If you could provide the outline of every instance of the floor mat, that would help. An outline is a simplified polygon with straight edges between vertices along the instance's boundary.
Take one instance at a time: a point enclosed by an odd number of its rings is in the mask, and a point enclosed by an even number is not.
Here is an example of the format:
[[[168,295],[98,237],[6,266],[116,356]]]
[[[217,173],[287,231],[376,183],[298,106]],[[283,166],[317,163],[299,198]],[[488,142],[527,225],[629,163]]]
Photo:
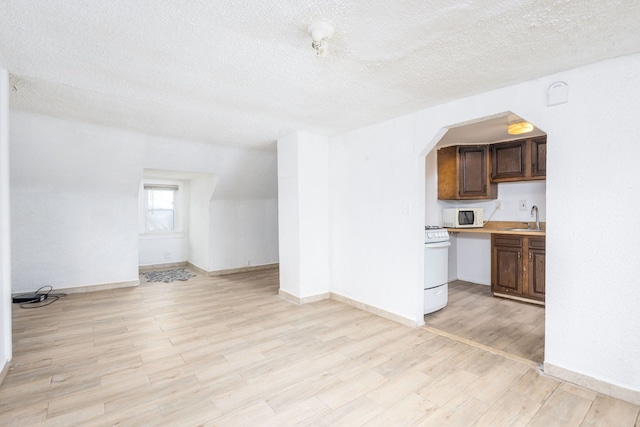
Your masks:
[[[163,282],[168,283],[174,281],[187,281],[189,278],[197,276],[196,275],[186,271],[185,268],[176,269],[161,271],[156,271],[143,273],[143,275],[147,280],[147,282]]]

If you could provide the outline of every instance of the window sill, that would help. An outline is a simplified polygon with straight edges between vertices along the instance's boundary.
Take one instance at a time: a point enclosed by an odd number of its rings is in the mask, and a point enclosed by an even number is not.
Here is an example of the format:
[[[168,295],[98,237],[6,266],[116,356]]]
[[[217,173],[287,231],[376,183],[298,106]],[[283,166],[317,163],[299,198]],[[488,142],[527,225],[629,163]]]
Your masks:
[[[185,236],[184,232],[164,232],[160,233],[143,233],[139,234],[139,238],[144,240],[167,239],[175,239],[184,238]]]

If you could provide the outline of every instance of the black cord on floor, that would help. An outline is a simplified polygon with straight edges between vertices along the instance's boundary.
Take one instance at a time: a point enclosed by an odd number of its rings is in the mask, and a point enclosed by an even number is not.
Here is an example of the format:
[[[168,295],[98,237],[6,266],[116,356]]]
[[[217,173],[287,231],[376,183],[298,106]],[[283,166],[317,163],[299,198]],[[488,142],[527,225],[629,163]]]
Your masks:
[[[20,304],[20,307],[26,309],[32,309],[44,307],[51,304],[56,301],[61,297],[59,296],[65,296],[62,294],[60,295],[53,295],[49,297],[40,304],[39,305],[40,301],[27,302],[23,303]]]
[[[26,309],[31,309],[44,307],[49,305],[53,303],[63,296],[66,296],[66,294],[51,294],[54,288],[50,285],[45,285],[36,290],[34,294],[26,294],[18,295],[17,297],[29,295],[35,295],[35,297],[31,300],[20,303],[20,307]],[[41,293],[42,289],[48,289]]]

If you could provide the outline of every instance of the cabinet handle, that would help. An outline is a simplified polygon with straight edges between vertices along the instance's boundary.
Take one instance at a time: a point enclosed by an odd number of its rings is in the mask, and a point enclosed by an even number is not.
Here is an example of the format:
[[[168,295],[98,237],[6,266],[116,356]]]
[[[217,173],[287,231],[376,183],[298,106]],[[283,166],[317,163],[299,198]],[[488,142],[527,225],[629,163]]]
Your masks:
[[[529,260],[532,261],[532,253],[529,253]]]
[[[521,259],[521,254],[522,253],[518,252],[518,259]]]

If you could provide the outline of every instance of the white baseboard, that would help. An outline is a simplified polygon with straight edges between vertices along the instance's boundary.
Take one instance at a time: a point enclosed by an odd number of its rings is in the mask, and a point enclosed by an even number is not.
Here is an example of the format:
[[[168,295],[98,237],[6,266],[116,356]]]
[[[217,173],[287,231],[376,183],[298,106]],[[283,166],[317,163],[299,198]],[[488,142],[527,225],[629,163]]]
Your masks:
[[[335,293],[330,293],[330,299],[349,305],[356,308],[396,322],[407,326],[414,327],[420,326],[415,321],[379,308],[354,300]]]
[[[404,325],[412,327],[422,326],[412,320],[373,306],[354,300],[332,292],[319,294],[301,298],[279,289],[279,296],[288,301],[297,304],[306,304],[326,299],[330,299],[353,307]]]
[[[191,263],[188,263],[189,266],[193,268],[202,273],[211,277],[233,274],[240,273],[251,272],[270,269],[275,269],[279,268],[279,263],[268,264],[251,266],[211,271],[207,271]]]
[[[582,374],[545,362],[544,365],[544,373],[546,374],[598,392],[605,395],[629,402],[636,405],[640,405],[640,391],[629,389],[611,384],[601,380]]]
[[[140,280],[132,280],[130,281],[101,284],[68,288],[55,288],[52,293],[81,293],[99,291],[122,288],[129,287],[134,287],[140,285]]]
[[[188,265],[188,261],[184,261],[180,262],[176,262],[159,264],[147,265],[143,265],[139,266],[139,272],[144,272],[153,270],[157,269],[168,268],[183,267]]]
[[[195,270],[201,274],[208,276],[209,274],[210,273],[206,270],[190,262],[187,262],[186,265],[194,270]]]
[[[250,272],[268,269],[280,268],[278,263],[250,266],[229,269],[210,271],[206,270],[188,261],[178,262],[170,263],[139,266],[139,272],[142,273],[148,271],[165,268],[189,267],[206,276],[212,277],[238,273]]]
[[[10,360],[6,360],[8,361],[5,361],[4,365],[0,371],[0,386],[8,372],[10,365]]]
[[[299,305],[316,302],[322,300],[330,298],[330,294],[326,293],[305,297],[301,298],[293,295],[279,288],[279,296],[284,299],[288,301]]]
[[[468,278],[470,277],[463,278],[457,277],[459,278],[455,280],[458,280],[468,282],[479,285],[488,286],[492,285],[491,284],[486,278]],[[449,283],[450,282],[454,280],[449,279]]]

